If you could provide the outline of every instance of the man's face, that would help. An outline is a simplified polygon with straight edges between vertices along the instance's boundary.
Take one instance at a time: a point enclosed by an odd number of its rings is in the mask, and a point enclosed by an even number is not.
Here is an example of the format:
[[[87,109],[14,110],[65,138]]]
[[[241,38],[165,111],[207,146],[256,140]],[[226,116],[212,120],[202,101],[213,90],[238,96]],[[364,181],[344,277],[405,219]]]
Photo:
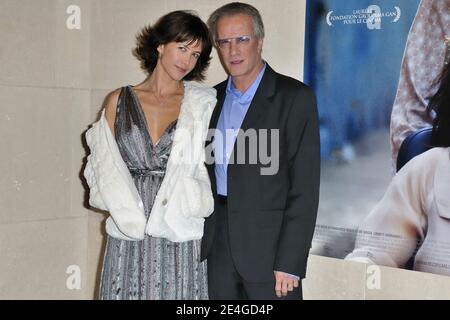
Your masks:
[[[234,39],[217,49],[220,55],[223,63],[229,74],[235,78],[244,80],[251,79],[256,76],[260,69],[262,61],[261,55],[263,40],[256,38],[254,34],[252,18],[244,13],[231,16],[226,16],[219,19],[217,25],[217,40]],[[236,39],[248,35],[250,39],[241,38],[240,40]]]

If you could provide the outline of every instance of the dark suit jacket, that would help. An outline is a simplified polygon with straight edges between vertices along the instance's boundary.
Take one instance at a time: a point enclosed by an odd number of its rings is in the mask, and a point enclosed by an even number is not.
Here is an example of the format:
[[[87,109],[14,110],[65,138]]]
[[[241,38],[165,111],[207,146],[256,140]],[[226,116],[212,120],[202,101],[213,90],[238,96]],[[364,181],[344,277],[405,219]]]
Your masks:
[[[315,225],[319,195],[320,165],[320,149],[318,117],[314,94],[306,85],[296,80],[277,73],[268,65],[240,129],[246,130],[252,128],[257,130],[256,136],[260,136],[258,129],[279,129],[279,171],[274,175],[261,175],[260,168],[269,166],[263,164],[258,160],[257,164],[229,164],[227,175],[228,192],[229,238],[232,256],[238,271],[243,278],[248,281],[262,282],[273,277],[273,270],[281,271],[305,278],[307,261]],[[216,224],[216,216],[214,212],[205,222],[202,244],[202,260],[207,258],[213,243]],[[224,103],[227,80],[216,86],[218,102],[211,119],[210,128],[215,128]],[[217,198],[215,170],[215,165],[207,165],[214,196]],[[245,149],[248,155],[250,145],[246,142]],[[231,158],[236,153],[236,142]]]

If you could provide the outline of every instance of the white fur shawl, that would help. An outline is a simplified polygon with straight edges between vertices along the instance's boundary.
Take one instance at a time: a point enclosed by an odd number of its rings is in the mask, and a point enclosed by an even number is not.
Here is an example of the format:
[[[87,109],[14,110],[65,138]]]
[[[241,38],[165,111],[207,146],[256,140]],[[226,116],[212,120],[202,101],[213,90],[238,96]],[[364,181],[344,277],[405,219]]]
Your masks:
[[[89,202],[91,206],[109,211],[110,215],[106,223],[106,230],[108,234],[114,237],[126,240],[143,240],[146,234],[156,237],[162,237],[174,242],[180,242],[202,238],[204,218],[210,215],[213,210],[213,199],[208,175],[204,163],[204,143],[212,111],[216,103],[216,93],[214,89],[197,87],[185,83],[185,93],[176,127],[172,148],[168,161],[165,175],[155,200],[148,222],[145,217],[143,204],[130,173],[120,154],[116,141],[105,118],[103,109],[100,120],[94,124],[86,133],[86,139],[91,152],[84,173],[85,177],[90,188]]]

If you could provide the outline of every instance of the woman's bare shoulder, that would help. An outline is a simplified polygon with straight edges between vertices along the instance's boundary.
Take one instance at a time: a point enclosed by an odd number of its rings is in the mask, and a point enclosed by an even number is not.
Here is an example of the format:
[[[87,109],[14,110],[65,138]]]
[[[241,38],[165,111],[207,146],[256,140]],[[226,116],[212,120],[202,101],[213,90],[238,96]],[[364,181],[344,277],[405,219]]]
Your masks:
[[[114,133],[114,124],[116,115],[116,111],[119,98],[121,92],[121,88],[117,88],[106,95],[104,99],[103,106],[105,110],[105,116],[108,123],[113,131]]]

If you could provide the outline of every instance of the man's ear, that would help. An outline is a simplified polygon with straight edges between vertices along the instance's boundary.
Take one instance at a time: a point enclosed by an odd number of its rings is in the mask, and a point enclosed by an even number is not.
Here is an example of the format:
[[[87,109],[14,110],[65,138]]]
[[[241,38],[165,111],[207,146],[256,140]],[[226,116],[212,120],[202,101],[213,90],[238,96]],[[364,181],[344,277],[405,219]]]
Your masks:
[[[263,46],[264,39],[262,38],[260,39],[258,39],[258,49],[261,54]]]

